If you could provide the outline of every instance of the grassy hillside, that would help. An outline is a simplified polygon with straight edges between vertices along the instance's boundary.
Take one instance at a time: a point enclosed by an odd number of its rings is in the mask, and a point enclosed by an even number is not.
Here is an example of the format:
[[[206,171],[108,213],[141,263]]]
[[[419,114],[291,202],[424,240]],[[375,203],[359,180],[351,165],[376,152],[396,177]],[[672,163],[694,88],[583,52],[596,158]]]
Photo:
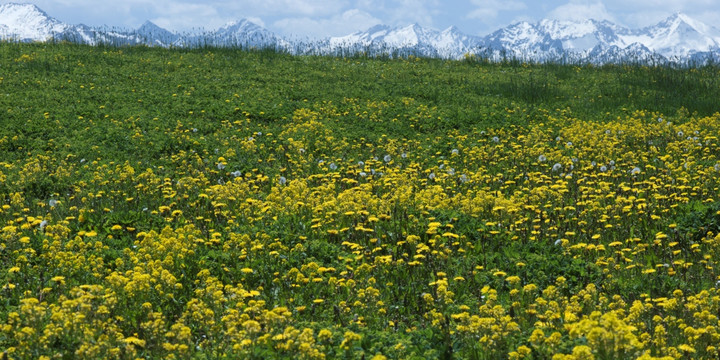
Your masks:
[[[589,67],[408,59],[298,57],[262,51],[87,47],[67,44],[0,44],[0,329],[0,347],[9,358],[67,357],[88,358],[477,358],[710,358],[719,356],[720,210],[717,197],[720,169],[720,67],[682,69],[623,66]]]

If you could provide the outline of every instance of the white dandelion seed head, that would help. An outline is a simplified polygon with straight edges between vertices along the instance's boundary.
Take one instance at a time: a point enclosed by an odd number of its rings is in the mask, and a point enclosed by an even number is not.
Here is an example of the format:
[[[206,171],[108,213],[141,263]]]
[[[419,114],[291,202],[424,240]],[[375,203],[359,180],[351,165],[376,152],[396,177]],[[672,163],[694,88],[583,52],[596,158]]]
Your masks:
[[[234,178],[239,177],[242,175],[241,171],[237,170],[230,173],[230,175],[234,177]]]
[[[192,132],[196,133],[198,130],[197,128],[192,128]]]
[[[401,156],[403,159],[407,158],[407,153],[405,152],[404,151],[401,155]]]
[[[570,141],[569,140],[566,144],[567,147],[572,147],[573,145],[574,144]]]
[[[682,131],[678,131],[677,133],[678,137],[682,137],[684,136],[684,132]]]
[[[331,163],[329,166],[329,167],[331,170],[335,170],[337,169],[337,165],[335,163]]]
[[[714,166],[714,170],[716,171],[720,171],[720,163],[716,163]]]
[[[597,164],[596,161],[592,161],[591,164],[594,168]]]
[[[656,120],[660,123],[663,122],[663,118],[661,117],[660,117]]]
[[[540,162],[544,162],[547,161],[547,157],[545,155],[541,155],[538,157],[538,161]]]
[[[610,131],[609,129],[605,131],[606,136],[607,135],[610,135],[611,133],[611,129]]]
[[[285,185],[287,183],[287,179],[283,176],[280,176],[279,180],[278,181],[279,184],[281,185]]]
[[[264,134],[262,132],[258,131],[256,134],[256,136],[261,136]]]
[[[225,183],[225,181],[221,178],[220,177],[217,181],[218,184],[220,185],[224,185]]]
[[[362,177],[366,177],[367,175],[367,173],[363,171],[360,171],[358,175]]]
[[[389,163],[392,159],[390,155],[388,154],[386,154],[383,159],[385,161],[383,162]]]
[[[600,167],[600,172],[605,172],[607,171],[607,167],[603,165],[603,166]]]
[[[435,180],[436,176],[434,172],[431,172],[428,176],[429,179],[431,180]]]
[[[557,141],[561,141],[562,139],[562,137],[558,136],[554,139]]]
[[[300,148],[299,151],[302,155],[303,154],[305,153],[305,149],[304,148]]]
[[[363,167],[365,164],[363,161],[358,161],[358,166]]]
[[[468,177],[464,174],[462,174],[459,179],[463,183],[465,183],[469,181]]]
[[[252,142],[253,140],[254,142],[254,137],[253,136],[249,136],[248,139],[248,141]]]
[[[641,171],[642,170],[638,167],[634,167],[631,171],[630,169],[630,173],[633,175],[639,174]]]
[[[555,172],[562,170],[562,165],[559,163],[555,163],[552,168],[552,171]]]
[[[610,160],[608,164],[611,166],[615,165],[615,161],[614,160]]]
[[[455,175],[455,170],[453,168],[449,168],[447,171],[447,173],[451,176]]]
[[[554,246],[558,246],[562,245],[562,239],[557,239],[554,244],[556,245]]]
[[[492,139],[493,142],[498,143],[499,143],[500,140],[498,136],[494,136]]]
[[[48,202],[48,205],[52,208],[54,208],[58,203],[58,201],[54,199],[50,199]]]
[[[446,164],[440,164],[439,167],[440,170],[444,169],[445,165]]]
[[[224,165],[221,161],[220,163],[217,163],[217,167],[220,171],[221,170],[225,169],[225,163]]]
[[[45,229],[44,228],[48,225],[48,221],[46,220],[42,220],[40,224],[39,223],[39,228],[41,231]]]

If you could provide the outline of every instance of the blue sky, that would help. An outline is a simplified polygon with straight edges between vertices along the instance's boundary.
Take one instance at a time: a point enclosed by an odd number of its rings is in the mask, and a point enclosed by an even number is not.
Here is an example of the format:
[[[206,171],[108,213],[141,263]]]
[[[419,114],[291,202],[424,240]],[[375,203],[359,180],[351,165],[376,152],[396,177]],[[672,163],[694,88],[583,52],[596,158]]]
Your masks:
[[[395,0],[202,0],[125,0],[121,1],[73,0],[37,0],[29,2],[37,5],[51,16],[69,24],[105,25],[135,29],[147,19],[172,31],[189,31],[193,29],[214,29],[230,21],[247,18],[277,33],[288,36],[310,37],[338,36],[365,29],[380,23],[398,27],[414,23],[441,30],[454,25],[467,34],[485,35],[501,27],[523,20],[534,21],[544,18],[569,19],[585,18],[606,19],[631,28],[638,28],[654,24],[676,12],[681,12],[714,27],[720,17],[720,0],[555,0],[547,1],[525,0]],[[7,1],[0,2],[23,2],[23,0]]]

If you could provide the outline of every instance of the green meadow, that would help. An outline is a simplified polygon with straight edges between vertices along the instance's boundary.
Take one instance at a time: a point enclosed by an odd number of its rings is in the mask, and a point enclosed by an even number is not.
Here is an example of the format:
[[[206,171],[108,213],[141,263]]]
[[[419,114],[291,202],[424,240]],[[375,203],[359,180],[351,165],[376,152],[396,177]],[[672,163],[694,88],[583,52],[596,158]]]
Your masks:
[[[720,357],[720,184],[720,66],[685,67],[629,65],[529,64],[511,60],[495,63],[472,57],[457,61],[435,59],[295,56],[272,51],[208,48],[91,47],[64,43],[30,44],[0,43],[0,348],[3,359],[105,358],[230,359],[704,359]]]

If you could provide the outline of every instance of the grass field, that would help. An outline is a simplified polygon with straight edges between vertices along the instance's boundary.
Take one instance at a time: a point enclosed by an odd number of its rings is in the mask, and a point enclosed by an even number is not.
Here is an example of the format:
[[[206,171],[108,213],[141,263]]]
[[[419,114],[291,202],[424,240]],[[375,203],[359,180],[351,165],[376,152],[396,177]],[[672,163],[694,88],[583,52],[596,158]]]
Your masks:
[[[0,49],[0,345],[1,358],[185,358],[516,359],[718,358],[720,339],[720,157],[720,67],[679,68],[608,65],[604,67],[418,59],[299,57],[271,52],[218,49],[183,50],[2,43]]]

